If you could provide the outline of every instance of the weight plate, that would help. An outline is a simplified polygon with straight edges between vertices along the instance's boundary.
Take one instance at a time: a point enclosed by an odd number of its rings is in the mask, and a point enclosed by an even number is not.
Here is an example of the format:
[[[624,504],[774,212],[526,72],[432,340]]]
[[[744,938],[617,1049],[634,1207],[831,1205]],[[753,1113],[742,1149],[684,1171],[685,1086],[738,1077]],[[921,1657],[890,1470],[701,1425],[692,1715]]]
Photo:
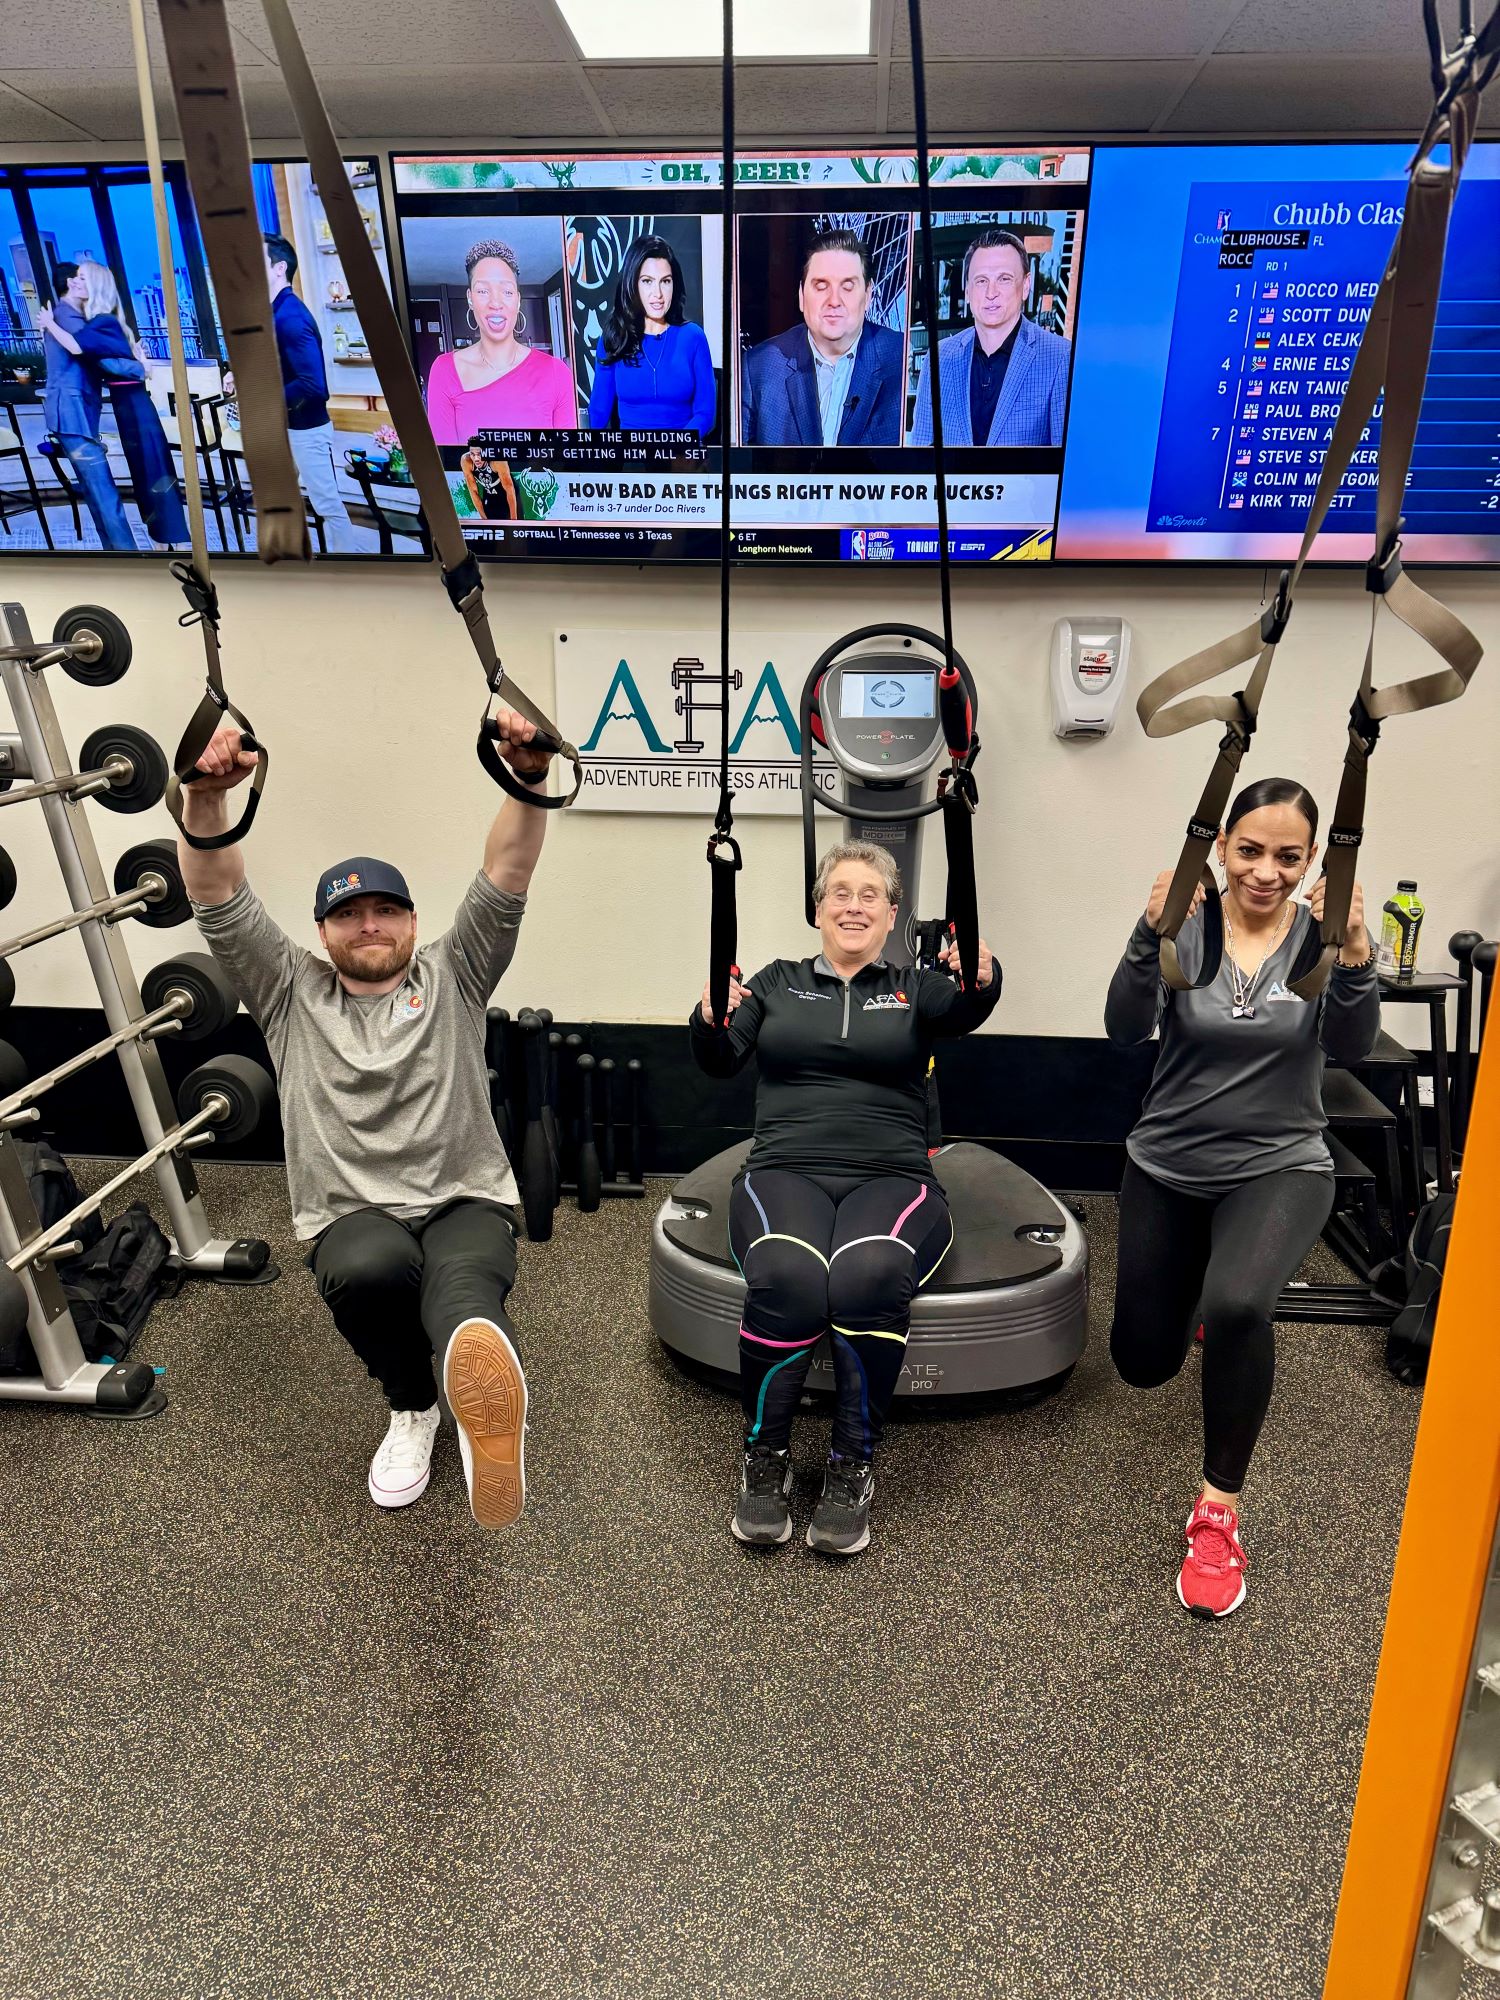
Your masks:
[[[227,1054],[193,1070],[178,1089],[177,1108],[183,1124],[200,1112],[215,1095],[229,1101],[229,1115],[213,1120],[208,1127],[220,1144],[234,1144],[249,1136],[276,1104],[276,1089],[272,1077],[258,1063],[243,1055]]]
[[[14,1003],[15,993],[15,976],[8,960],[0,960],[0,1013],[6,1010]]]
[[[162,876],[168,885],[166,894],[149,904],[139,915],[139,921],[152,928],[170,928],[190,920],[191,907],[182,879],[175,843],[167,838],[137,844],[121,856],[114,873],[115,893],[127,894],[136,889],[145,877],[152,874]]]
[[[13,899],[17,888],[17,873],[13,862],[7,851],[0,847],[0,909],[7,907]]]
[[[30,1072],[26,1061],[15,1047],[7,1042],[0,1041],[0,1098],[7,1097],[20,1088],[30,1080]]]
[[[145,1010],[152,1011],[167,1003],[177,993],[185,993],[191,1001],[190,1011],[181,1016],[180,1038],[189,1042],[209,1037],[225,1028],[238,1010],[239,1000],[233,987],[211,955],[193,952],[168,960],[150,969],[141,980]]]
[[[163,799],[169,775],[165,753],[148,733],[130,725],[120,724],[97,728],[85,741],[80,752],[79,771],[100,772],[111,758],[126,758],[132,766],[131,774],[112,783],[109,790],[91,795],[102,807],[121,813],[137,813],[148,809]]]
[[[60,615],[53,629],[53,641],[58,645],[94,641],[89,658],[71,658],[63,662],[64,671],[77,682],[89,686],[109,685],[123,677],[131,664],[132,646],[128,630],[115,615],[102,607],[83,605],[74,607]]]

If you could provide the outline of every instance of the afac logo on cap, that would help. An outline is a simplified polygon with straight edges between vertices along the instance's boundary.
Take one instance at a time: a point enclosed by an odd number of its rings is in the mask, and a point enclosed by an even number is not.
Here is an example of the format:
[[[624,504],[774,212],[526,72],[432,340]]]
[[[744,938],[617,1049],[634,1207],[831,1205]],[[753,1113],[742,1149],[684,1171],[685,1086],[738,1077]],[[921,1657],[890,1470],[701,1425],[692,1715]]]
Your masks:
[[[346,876],[335,878],[325,886],[325,902],[340,897],[352,890],[358,890],[361,886],[361,876],[357,871]]]

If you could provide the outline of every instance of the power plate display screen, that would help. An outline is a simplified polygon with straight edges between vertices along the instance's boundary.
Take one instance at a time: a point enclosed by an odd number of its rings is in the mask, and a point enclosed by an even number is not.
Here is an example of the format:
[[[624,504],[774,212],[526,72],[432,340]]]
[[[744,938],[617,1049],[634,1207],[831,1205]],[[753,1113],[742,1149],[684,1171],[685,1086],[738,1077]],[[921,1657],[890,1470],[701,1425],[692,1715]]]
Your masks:
[[[877,672],[863,673],[844,671],[840,685],[840,715],[846,718],[871,719],[904,718],[931,718],[935,716],[936,676],[925,672]]]

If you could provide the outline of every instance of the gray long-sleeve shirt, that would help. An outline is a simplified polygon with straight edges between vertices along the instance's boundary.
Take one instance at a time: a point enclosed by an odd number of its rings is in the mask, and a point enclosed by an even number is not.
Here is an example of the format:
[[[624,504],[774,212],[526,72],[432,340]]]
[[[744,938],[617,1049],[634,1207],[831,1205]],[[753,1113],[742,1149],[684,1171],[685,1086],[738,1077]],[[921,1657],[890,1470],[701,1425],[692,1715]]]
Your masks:
[[[351,995],[327,960],[298,945],[276,924],[246,882],[224,903],[193,908],[211,951],[265,1035],[280,1089],[288,1181],[297,1237],[310,1240],[343,1215],[374,1207],[411,1221],[452,1200],[470,1198],[509,1206],[519,1199],[491,1112],[484,1050],[485,1004],[513,954],[526,898],[497,890],[481,872],[468,890],[450,931],[414,953],[401,985],[385,996]]]
[[[1142,1170],[1170,1186],[1207,1196],[1219,1196],[1248,1180],[1280,1170],[1332,1173],[1321,1090],[1325,1057],[1352,1064],[1369,1055],[1381,1026],[1376,968],[1334,968],[1328,986],[1314,1003],[1288,993],[1285,983],[1312,918],[1307,906],[1299,906],[1286,939],[1267,960],[1254,987],[1252,1018],[1234,1018],[1232,979],[1227,951],[1217,979],[1201,990],[1173,991],[1161,980],[1159,940],[1143,916],[1138,922],[1110,984],[1105,1013],[1106,1031],[1115,1044],[1140,1043],[1161,1027],[1161,1048],[1142,1112],[1126,1143],[1129,1156]],[[1176,943],[1183,970],[1191,979],[1202,965],[1202,920],[1195,916],[1184,925]]]

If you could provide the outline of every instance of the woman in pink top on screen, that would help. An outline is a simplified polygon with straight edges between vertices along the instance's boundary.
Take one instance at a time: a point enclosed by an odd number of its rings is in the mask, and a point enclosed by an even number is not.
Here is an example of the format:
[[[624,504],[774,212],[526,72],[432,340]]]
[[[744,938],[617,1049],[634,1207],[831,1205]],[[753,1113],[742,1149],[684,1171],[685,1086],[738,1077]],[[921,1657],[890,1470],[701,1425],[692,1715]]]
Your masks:
[[[468,311],[478,333],[473,345],[439,355],[429,373],[426,402],[435,440],[440,445],[464,445],[481,429],[577,429],[577,401],[572,372],[565,361],[531,347],[517,336],[524,331],[519,268],[515,252],[503,242],[488,240],[473,244],[466,258]]]

